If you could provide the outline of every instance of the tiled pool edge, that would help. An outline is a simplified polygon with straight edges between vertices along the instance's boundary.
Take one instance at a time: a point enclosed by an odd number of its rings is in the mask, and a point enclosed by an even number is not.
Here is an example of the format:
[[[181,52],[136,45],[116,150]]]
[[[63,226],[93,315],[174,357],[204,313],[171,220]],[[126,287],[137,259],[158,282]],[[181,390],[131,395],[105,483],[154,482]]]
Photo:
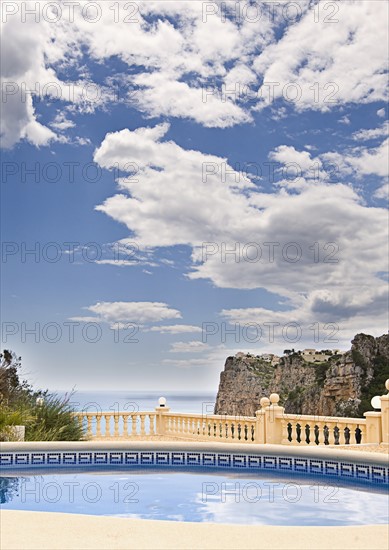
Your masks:
[[[264,471],[271,473],[286,473],[311,476],[325,476],[333,480],[339,479],[372,485],[384,485],[389,483],[389,455],[354,451],[345,451],[320,447],[313,448],[277,445],[253,445],[199,442],[127,441],[90,441],[86,442],[34,442],[2,443],[0,447],[0,469],[1,473],[44,468],[105,467],[166,467],[178,469],[182,467],[236,470],[249,472]]]

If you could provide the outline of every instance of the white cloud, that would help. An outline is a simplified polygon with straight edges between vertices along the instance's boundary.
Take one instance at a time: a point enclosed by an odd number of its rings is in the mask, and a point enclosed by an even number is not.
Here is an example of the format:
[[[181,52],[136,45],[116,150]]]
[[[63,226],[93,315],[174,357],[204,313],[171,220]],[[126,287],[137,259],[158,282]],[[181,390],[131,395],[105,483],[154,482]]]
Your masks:
[[[76,316],[69,318],[69,320],[74,322],[91,323],[98,323],[102,322],[102,319],[98,317],[90,316]]]
[[[53,122],[49,125],[52,127],[57,130],[62,131],[66,130],[75,126],[75,123],[67,118],[65,113],[58,113],[55,118]]]
[[[139,262],[136,260],[132,260],[116,259],[105,259],[103,260],[95,260],[94,264],[95,263],[99,265],[111,265],[121,267],[131,267],[138,266]]]
[[[387,214],[384,209],[364,206],[361,198],[349,185],[319,181],[313,184],[302,174],[303,186],[290,190],[284,188],[273,194],[262,193],[250,182],[234,173],[223,183],[220,167],[226,160],[181,148],[173,142],[161,140],[169,128],[165,124],[151,128],[141,128],[132,132],[125,130],[108,135],[95,153],[95,161],[108,169],[118,163],[123,169],[129,158],[139,166],[136,178],[120,179],[121,193],[107,200],[99,209],[118,221],[125,223],[142,247],[160,247],[186,244],[192,248],[193,267],[189,277],[193,279],[207,279],[220,288],[262,288],[281,297],[282,303],[293,311],[307,311],[307,317],[319,320],[352,319],[360,315],[374,315],[376,324],[385,326],[386,319],[383,307],[383,281],[377,274],[385,271],[388,245],[385,231]],[[337,154],[352,173],[382,172],[382,168],[377,160],[384,157],[380,147],[373,149],[360,149],[345,157]],[[280,146],[273,152],[273,158],[285,163],[297,160],[306,172],[312,161],[330,160],[324,155],[314,159],[308,151],[301,152],[292,147]],[[214,163],[215,172],[204,184],[202,170],[204,162]],[[361,314],[352,303],[357,295],[360,299]],[[270,258],[270,247],[264,243],[274,243],[274,258]],[[332,289],[328,298],[319,297],[328,289]],[[235,254],[223,254],[223,250],[235,250]],[[290,261],[296,254],[301,256],[296,262]],[[255,247],[244,248],[249,243],[254,243]],[[211,243],[206,250],[204,243]]]
[[[382,109],[377,110],[377,116],[381,117],[379,118],[384,118],[386,114],[385,109],[386,108],[380,108]]]
[[[151,327],[147,330],[151,332],[158,332],[164,334],[170,334],[193,333],[202,333],[202,327],[191,325],[177,324],[175,325],[167,325],[155,326]]]
[[[237,191],[241,189],[256,189],[253,184],[239,173],[227,175],[227,181],[223,181],[222,168],[233,171],[225,159],[191,150],[185,150],[171,141],[160,141],[170,127],[164,123],[153,128],[139,128],[133,132],[125,130],[107,135],[100,147],[95,151],[94,160],[102,167],[111,168],[117,165],[125,170],[130,158],[133,167],[137,167],[137,173],[134,177],[122,178],[119,183],[122,193],[108,199],[96,209],[122,222],[135,233],[135,238],[141,247],[168,246],[176,244],[197,244],[214,238],[218,232],[221,236],[225,234],[225,212],[241,214],[247,210],[248,215],[250,208],[244,196]],[[234,224],[242,224],[241,220],[236,219],[229,228],[234,231]],[[204,174],[208,168],[213,174]]]
[[[21,10],[17,9],[15,15],[8,17],[6,22],[1,22],[2,41],[1,56],[1,77],[2,81],[1,100],[2,129],[1,147],[11,148],[19,141],[24,139],[36,146],[44,146],[53,141],[65,142],[49,127],[39,122],[39,116],[33,102],[38,98],[47,103],[54,99],[68,104],[69,113],[72,109],[88,112],[107,102],[111,91],[102,89],[94,84],[92,89],[86,87],[92,83],[86,78],[80,78],[73,81],[61,80],[57,75],[60,69],[64,69],[73,64],[76,69],[76,75],[81,69],[77,64],[81,48],[82,39],[75,24],[69,23],[66,17],[66,10],[63,10],[63,16],[58,24],[52,24],[47,19],[54,16],[53,5],[48,5],[44,17],[42,11],[43,3],[26,0]],[[64,131],[70,127],[70,122],[57,116],[50,126],[56,130]],[[33,16],[27,16],[22,22],[21,14],[24,9],[37,10],[38,23]],[[75,10],[78,14],[81,9],[81,4]]]
[[[83,320],[88,319],[95,322],[103,322],[111,324],[118,323],[120,324],[129,323],[143,324],[146,323],[153,323],[169,319],[181,318],[181,314],[178,310],[170,308],[166,303],[156,302],[99,302],[95,304],[84,308],[97,315],[94,317],[80,318],[73,317],[72,320]]]
[[[356,151],[356,155],[353,157],[348,157],[347,160],[359,174],[363,175],[368,174],[375,174],[383,177],[387,177],[389,173],[389,139],[387,139],[376,148],[368,149],[360,149]]]
[[[88,99],[85,89],[90,80],[84,65],[83,52],[100,64],[117,56],[130,68],[122,78],[125,85],[120,91],[132,90],[128,97],[120,98],[147,115],[189,118],[207,127],[227,127],[252,121],[250,109],[260,109],[281,97],[297,109],[319,109],[324,111],[346,103],[362,103],[385,100],[387,31],[385,22],[387,13],[385,2],[343,0],[339,5],[338,24],[323,21],[331,15],[319,8],[319,22],[315,22],[314,6],[307,1],[299,2],[303,16],[297,21],[285,20],[281,8],[276,6],[274,19],[265,14],[256,21],[236,17],[237,3],[215,3],[218,14],[204,18],[202,2],[140,2],[130,6],[135,8],[133,15],[119,5],[118,15],[107,2],[97,2],[101,9],[101,18],[91,24],[82,14],[84,3],[75,4],[74,21],[69,20],[69,10],[63,8],[61,21],[54,25],[41,16],[39,24],[31,17],[21,24],[20,12],[3,25],[3,43],[2,78],[20,87],[23,81],[32,90],[38,82],[41,88],[50,83],[54,86],[43,94],[33,92],[48,101],[56,96],[58,88],[69,112],[93,112],[98,106],[107,106],[112,98],[112,91],[101,83],[97,88],[99,98]],[[23,103],[19,93],[9,95],[3,106],[3,146],[11,147],[22,138],[38,146],[45,145],[59,138],[55,132],[40,122],[30,94]],[[240,89],[247,87],[256,92],[263,83],[277,82],[274,98],[265,96],[263,85],[256,100],[250,101]],[[74,86],[58,77],[59,69],[70,67],[80,76]],[[301,88],[302,98],[286,98],[285,86],[294,82]],[[70,122],[53,120],[52,129],[66,132]],[[286,115],[281,105],[272,112],[273,118],[279,119]],[[202,90],[209,86],[216,92],[204,96]],[[314,83],[318,85],[319,99],[312,88]],[[28,0],[26,7],[33,8],[36,3]],[[49,6],[50,14],[55,9]]]
[[[383,199],[387,201],[389,200],[389,183],[386,183],[380,187],[375,191],[374,196],[374,197],[379,199]]]
[[[259,346],[271,347],[274,352],[282,353],[282,349],[293,347],[299,349],[308,346],[348,349],[350,341],[357,332],[362,332],[378,336],[387,331],[387,321],[388,297],[387,284],[382,280],[377,284],[378,288],[372,289],[361,284],[354,287],[350,284],[341,289],[329,287],[318,289],[289,302],[289,309],[282,311],[276,311],[260,307],[231,309],[222,310],[221,314],[232,324],[239,326],[241,334],[246,335],[246,340],[250,342],[257,341]],[[252,329],[248,336],[247,329],[251,324]]]
[[[362,129],[352,134],[353,139],[359,141],[363,141],[388,136],[389,128],[389,122],[387,121],[380,126],[381,127],[370,129]]]
[[[350,118],[346,115],[344,115],[338,122],[342,124],[349,125],[351,122]]]
[[[161,116],[191,118],[206,127],[219,127],[223,128],[251,121],[251,117],[241,108],[229,100],[222,101],[218,96],[214,94],[213,89],[208,94],[206,87],[196,86],[190,86],[185,82],[181,82],[163,73],[155,72],[151,74],[140,74],[133,78],[135,83],[142,89],[135,97],[137,107],[151,117]]]
[[[312,10],[308,11],[298,22],[288,28],[280,40],[264,49],[254,63],[254,69],[263,79],[264,83],[280,83],[275,88],[274,99],[285,97],[289,92],[290,102],[294,104],[297,110],[312,109],[327,111],[337,105],[351,102],[362,103],[386,100],[386,79],[387,7],[384,2],[359,1],[346,0],[338,4],[337,23],[329,24],[324,21],[325,17],[322,9],[319,23],[315,22]],[[297,83],[301,96],[294,100],[294,91],[284,87],[291,83]],[[259,106],[263,107],[272,102],[273,98],[267,93],[263,98]],[[311,87],[316,86],[316,90]]]
[[[191,341],[187,342],[174,342],[171,346],[170,353],[201,353],[208,350],[209,348],[208,344],[200,341]]]

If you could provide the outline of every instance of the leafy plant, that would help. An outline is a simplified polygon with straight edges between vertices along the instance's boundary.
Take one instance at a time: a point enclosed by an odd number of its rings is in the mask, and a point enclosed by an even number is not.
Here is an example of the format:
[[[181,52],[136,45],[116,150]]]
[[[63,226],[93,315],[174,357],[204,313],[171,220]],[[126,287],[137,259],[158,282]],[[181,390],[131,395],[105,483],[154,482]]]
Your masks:
[[[73,414],[73,410],[69,403],[70,397],[62,399],[55,395],[50,395],[44,401],[42,405],[35,405],[33,420],[26,425],[26,435],[25,439],[28,441],[76,441],[82,439],[84,434],[82,428]]]
[[[72,394],[63,399],[54,394],[50,395],[48,391],[36,390],[25,381],[19,379],[19,370],[21,366],[21,358],[8,350],[4,350],[3,354],[0,354],[0,440],[8,440],[12,438],[14,431],[11,426],[20,425],[25,425],[25,440],[30,441],[73,441],[82,439],[84,435],[83,430],[74,416],[70,401]],[[37,401],[38,397],[43,399],[40,405]]]

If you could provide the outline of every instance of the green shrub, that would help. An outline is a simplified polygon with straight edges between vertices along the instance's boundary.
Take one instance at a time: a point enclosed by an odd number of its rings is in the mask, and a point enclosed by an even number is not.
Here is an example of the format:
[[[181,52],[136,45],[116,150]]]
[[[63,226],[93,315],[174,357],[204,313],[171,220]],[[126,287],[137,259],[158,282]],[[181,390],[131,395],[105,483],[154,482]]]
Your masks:
[[[0,356],[0,441],[12,438],[12,425],[25,425],[25,441],[74,441],[82,439],[84,435],[83,430],[74,416],[70,402],[71,394],[66,398],[61,398],[54,394],[49,395],[48,391],[35,390],[25,381],[19,379],[19,370],[21,366],[21,358],[6,349]],[[43,398],[42,405],[37,404],[37,397]]]
[[[82,428],[73,414],[73,410],[69,403],[70,397],[62,399],[55,395],[50,395],[44,401],[42,405],[35,405],[32,420],[26,426],[26,432],[25,439],[28,441],[76,441],[82,439],[84,434]]]

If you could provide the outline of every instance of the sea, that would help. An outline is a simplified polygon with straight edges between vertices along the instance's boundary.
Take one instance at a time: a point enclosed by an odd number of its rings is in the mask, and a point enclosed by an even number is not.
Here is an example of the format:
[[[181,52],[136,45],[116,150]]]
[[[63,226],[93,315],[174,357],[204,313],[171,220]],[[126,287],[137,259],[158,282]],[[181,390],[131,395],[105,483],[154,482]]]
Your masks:
[[[74,410],[82,412],[123,412],[154,411],[160,397],[166,398],[166,407],[169,407],[171,412],[184,413],[213,414],[216,397],[216,392],[208,393],[204,392],[162,391],[157,392],[151,391],[125,391],[121,390],[113,391],[80,391],[73,392],[70,396],[70,403]],[[64,398],[70,395],[60,391],[56,394]]]

